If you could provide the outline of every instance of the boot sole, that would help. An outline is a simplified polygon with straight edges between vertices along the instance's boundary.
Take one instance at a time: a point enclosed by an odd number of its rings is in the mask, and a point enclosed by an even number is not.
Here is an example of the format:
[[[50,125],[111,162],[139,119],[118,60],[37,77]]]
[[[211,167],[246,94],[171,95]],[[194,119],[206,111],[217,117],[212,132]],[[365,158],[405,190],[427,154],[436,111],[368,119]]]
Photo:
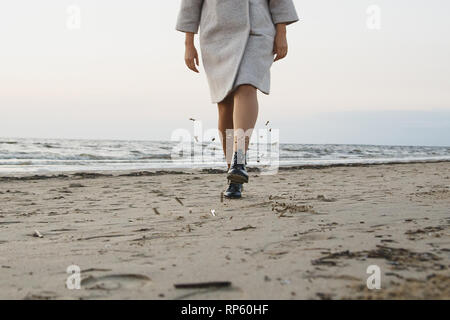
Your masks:
[[[238,184],[248,183],[249,180],[248,177],[243,176],[238,174],[228,174],[227,179],[234,183],[240,183]]]
[[[225,195],[225,198],[230,199],[240,199],[243,197],[241,196],[229,196]]]

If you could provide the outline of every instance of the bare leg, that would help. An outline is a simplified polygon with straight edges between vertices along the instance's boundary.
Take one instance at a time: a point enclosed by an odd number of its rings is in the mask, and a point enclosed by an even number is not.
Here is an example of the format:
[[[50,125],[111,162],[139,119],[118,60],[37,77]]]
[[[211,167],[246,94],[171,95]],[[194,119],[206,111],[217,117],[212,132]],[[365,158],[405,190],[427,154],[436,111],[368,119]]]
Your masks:
[[[248,150],[250,138],[257,120],[259,107],[257,97],[257,92],[256,88],[250,85],[243,85],[238,87],[234,94],[234,108],[233,121],[235,130],[234,131],[234,152],[245,154]]]
[[[218,103],[218,111],[219,115],[218,120],[218,127],[227,164],[229,169],[232,160],[233,144],[231,143],[227,144],[227,141],[232,141],[233,133],[233,119],[234,101],[233,94],[231,94],[226,98],[222,102]]]

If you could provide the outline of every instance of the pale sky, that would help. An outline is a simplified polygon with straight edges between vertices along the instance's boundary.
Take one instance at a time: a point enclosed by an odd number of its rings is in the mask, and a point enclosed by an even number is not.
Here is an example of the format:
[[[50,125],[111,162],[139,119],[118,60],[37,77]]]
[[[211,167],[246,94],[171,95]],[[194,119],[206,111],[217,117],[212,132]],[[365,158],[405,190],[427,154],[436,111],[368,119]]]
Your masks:
[[[15,0],[0,2],[0,137],[23,137],[168,140],[173,130],[180,128],[191,129],[190,117],[202,120],[205,129],[216,127],[217,107],[211,103],[204,71],[198,76],[184,67],[184,35],[174,30],[180,0],[153,1],[149,0]],[[269,119],[272,126],[279,129],[282,142],[315,143],[358,143],[377,144],[450,145],[450,1],[444,0],[294,0],[302,21],[288,28],[290,52],[286,60],[275,64],[272,70],[272,94],[268,97],[261,94],[259,128]],[[368,29],[367,7],[377,5],[381,10],[380,30]],[[80,9],[80,29],[68,28],[71,4]]]

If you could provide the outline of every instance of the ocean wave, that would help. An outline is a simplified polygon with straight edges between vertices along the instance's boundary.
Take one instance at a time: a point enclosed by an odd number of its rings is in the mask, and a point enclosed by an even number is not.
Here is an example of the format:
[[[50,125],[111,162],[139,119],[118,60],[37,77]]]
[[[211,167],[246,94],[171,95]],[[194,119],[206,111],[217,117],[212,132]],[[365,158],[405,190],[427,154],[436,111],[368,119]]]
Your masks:
[[[79,160],[85,159],[88,160],[113,160],[113,158],[111,157],[104,156],[92,154],[84,153],[77,155],[74,159]]]
[[[154,160],[158,159],[165,160],[172,159],[172,156],[169,154],[162,154],[158,155],[147,155],[139,158],[139,160]]]
[[[40,146],[41,146],[45,148],[51,149],[55,148],[59,148],[61,146],[57,145],[56,145],[48,143],[42,143],[38,142],[34,144]]]
[[[192,144],[187,144],[188,148],[181,159],[172,159],[171,154],[174,146],[180,146],[177,142],[149,141],[122,141],[43,139],[20,139],[10,140],[6,138],[0,141],[0,166],[1,172],[20,172],[42,170],[58,171],[91,170],[122,170],[156,168],[220,167],[224,165],[224,161],[220,144],[203,143],[203,148],[195,149]],[[263,144],[251,144],[250,151],[250,163],[257,166],[256,159],[279,158],[280,163],[292,165],[311,164],[317,165],[335,163],[368,163],[396,161],[437,160],[450,160],[450,147],[404,146],[346,145],[326,144],[322,145],[306,144],[280,144],[279,149],[273,149],[273,145]],[[196,148],[202,145],[196,143]],[[258,149],[260,154],[255,154]]]

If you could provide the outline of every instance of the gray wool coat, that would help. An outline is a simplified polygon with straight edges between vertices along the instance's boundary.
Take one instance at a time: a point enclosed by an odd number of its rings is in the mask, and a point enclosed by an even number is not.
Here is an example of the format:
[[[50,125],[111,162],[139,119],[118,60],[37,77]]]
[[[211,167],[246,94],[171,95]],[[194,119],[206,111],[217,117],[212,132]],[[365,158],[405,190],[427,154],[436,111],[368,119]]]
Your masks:
[[[269,94],[270,88],[270,70],[274,57],[273,53],[274,39],[276,31],[275,24],[282,23],[290,24],[299,20],[292,0],[182,0],[181,7],[178,17],[176,29],[182,32],[197,33],[200,27],[200,42],[203,64],[208,80],[213,104],[220,102],[231,92],[240,85],[245,84],[253,85],[265,94]]]

